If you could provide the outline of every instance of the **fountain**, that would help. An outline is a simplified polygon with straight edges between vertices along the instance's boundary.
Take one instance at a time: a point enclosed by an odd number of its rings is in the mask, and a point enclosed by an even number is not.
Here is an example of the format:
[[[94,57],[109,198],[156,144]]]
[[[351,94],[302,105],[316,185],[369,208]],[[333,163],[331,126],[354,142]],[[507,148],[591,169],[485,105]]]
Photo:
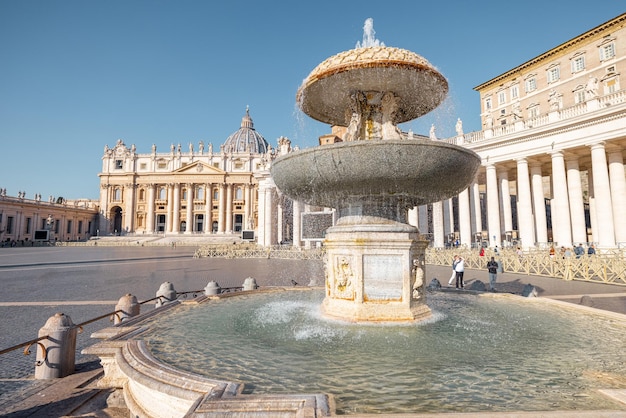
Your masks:
[[[415,227],[406,224],[406,209],[448,197],[466,188],[478,168],[479,158],[469,150],[436,141],[405,138],[396,125],[434,109],[445,98],[447,82],[430,64],[414,53],[377,44],[372,46],[364,39],[364,46],[327,59],[311,73],[298,92],[298,101],[303,110],[316,119],[346,127],[343,142],[295,152],[276,159],[271,170],[279,190],[297,200],[337,209],[339,220],[327,233],[325,243],[327,251],[325,290],[299,286],[287,291],[277,288],[204,296],[188,302],[175,301],[93,335],[104,340],[82,352],[99,356],[105,372],[98,385],[123,391],[124,401],[132,416],[255,416],[259,417],[330,416],[334,414],[472,412],[560,411],[625,410],[609,399],[624,397],[626,367],[622,359],[625,317],[537,298],[528,299],[504,294],[473,294],[469,292],[432,292],[426,306],[424,288],[424,252],[426,244]]]
[[[327,230],[324,242],[326,250],[326,297],[321,308],[326,316],[354,322],[410,322],[426,319],[431,315],[424,296],[424,251],[428,243],[420,238],[417,228],[406,223],[408,210],[416,206],[442,200],[457,194],[471,183],[480,164],[480,158],[473,152],[459,146],[433,141],[406,138],[397,125],[419,117],[433,110],[445,99],[448,89],[447,81],[426,59],[410,51],[384,46],[374,39],[372,24],[367,20],[363,45],[329,58],[316,67],[304,81],[297,93],[297,101],[302,111],[318,121],[345,128],[341,142],[295,152],[276,158],[271,167],[272,178],[280,191],[291,198],[311,205],[336,208],[338,219],[335,225]]]

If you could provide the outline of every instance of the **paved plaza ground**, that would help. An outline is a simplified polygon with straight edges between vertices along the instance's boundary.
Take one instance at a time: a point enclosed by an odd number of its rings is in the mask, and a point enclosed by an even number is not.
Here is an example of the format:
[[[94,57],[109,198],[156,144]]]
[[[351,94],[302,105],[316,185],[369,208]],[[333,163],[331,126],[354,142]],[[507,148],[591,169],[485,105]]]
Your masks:
[[[76,325],[113,311],[119,298],[128,293],[135,295],[140,302],[153,298],[162,282],[170,281],[177,291],[202,291],[209,281],[217,281],[221,287],[240,287],[248,276],[255,278],[259,286],[293,286],[292,280],[301,285],[307,285],[314,279],[323,284],[323,266],[321,261],[304,260],[192,258],[196,247],[21,247],[0,249],[0,350],[37,338],[38,331],[50,316],[60,311],[70,316]],[[54,382],[33,379],[36,347],[32,346],[32,355],[24,356],[21,349],[0,355],[0,415],[14,417],[45,416],[58,416],[68,413],[63,397],[68,395]],[[626,314],[626,287],[602,284],[560,280],[551,278],[504,273],[499,275],[498,288],[500,292],[520,293],[527,283],[535,286],[539,296],[579,304],[583,296],[591,296],[591,302],[595,308]],[[81,375],[88,379],[99,371],[98,358],[79,354],[83,348],[95,343],[88,337],[95,331],[111,325],[107,318],[85,326],[77,341],[77,374],[71,379],[79,379]],[[450,275],[449,267],[427,266],[426,283],[437,277],[445,286]],[[488,281],[486,271],[468,270],[465,275],[468,284],[475,280]],[[153,303],[142,305],[142,312],[153,308]],[[51,402],[47,413],[40,405]],[[58,398],[54,399],[42,399],[46,396]]]

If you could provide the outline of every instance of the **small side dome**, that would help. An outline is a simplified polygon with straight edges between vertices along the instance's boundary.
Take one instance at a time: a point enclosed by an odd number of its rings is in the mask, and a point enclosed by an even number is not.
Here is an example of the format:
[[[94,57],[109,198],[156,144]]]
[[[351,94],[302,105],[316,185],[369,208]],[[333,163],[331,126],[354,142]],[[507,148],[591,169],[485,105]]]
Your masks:
[[[257,132],[253,127],[253,122],[249,114],[249,109],[247,106],[246,111],[246,115],[243,117],[240,129],[229,136],[223,145],[224,152],[229,153],[247,152],[254,153],[259,153],[263,154],[267,152],[269,145],[262,135]]]

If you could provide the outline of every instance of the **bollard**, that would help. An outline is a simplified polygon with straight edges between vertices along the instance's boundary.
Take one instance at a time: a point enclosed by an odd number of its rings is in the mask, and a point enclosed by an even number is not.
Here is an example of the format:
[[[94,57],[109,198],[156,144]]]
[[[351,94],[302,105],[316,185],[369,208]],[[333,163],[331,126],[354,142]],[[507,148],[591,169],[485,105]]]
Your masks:
[[[205,295],[208,296],[212,296],[220,294],[221,288],[218,283],[214,281],[210,281],[205,288]]]
[[[243,290],[246,291],[254,290],[258,288],[258,286],[255,279],[251,277],[249,277],[245,279],[243,286]]]
[[[140,305],[138,302],[136,297],[130,294],[126,294],[125,296],[121,297],[115,307],[115,311],[122,311],[118,312],[114,315],[114,324],[116,325],[122,322],[123,320],[139,315],[140,311]]]
[[[38,337],[48,336],[48,338],[42,340],[38,343],[37,354],[37,365],[35,369],[35,379],[46,379],[63,378],[73,373],[75,369],[75,359],[77,328],[72,321],[70,317],[62,313],[58,313],[48,319],[45,325],[39,330]]]
[[[156,306],[157,308],[164,305],[172,302],[177,299],[177,295],[172,283],[168,282],[164,282],[156,293],[157,300],[156,301]]]

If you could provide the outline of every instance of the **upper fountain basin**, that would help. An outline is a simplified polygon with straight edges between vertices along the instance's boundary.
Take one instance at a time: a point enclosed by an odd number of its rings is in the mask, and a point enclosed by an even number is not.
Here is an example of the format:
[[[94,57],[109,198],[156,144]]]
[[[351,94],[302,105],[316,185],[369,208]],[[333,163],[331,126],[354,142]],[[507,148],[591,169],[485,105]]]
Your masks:
[[[369,92],[393,92],[398,99],[398,110],[394,117],[394,123],[399,124],[419,117],[436,108],[446,97],[448,90],[448,84],[445,78],[424,58],[413,52],[398,48],[377,46],[377,47],[358,48],[342,52],[327,59],[316,67],[303,82],[297,93],[297,102],[304,113],[319,121],[333,125],[346,126],[346,110],[350,108],[350,96],[354,91]]]
[[[407,207],[422,205],[442,200],[455,195],[467,188],[474,178],[481,161],[479,156],[471,150],[455,145],[427,140],[370,140],[338,143],[305,149],[281,156],[272,163],[271,172],[273,180],[280,191],[295,200],[318,206],[337,208],[343,207],[347,203],[369,198],[396,201]]]

